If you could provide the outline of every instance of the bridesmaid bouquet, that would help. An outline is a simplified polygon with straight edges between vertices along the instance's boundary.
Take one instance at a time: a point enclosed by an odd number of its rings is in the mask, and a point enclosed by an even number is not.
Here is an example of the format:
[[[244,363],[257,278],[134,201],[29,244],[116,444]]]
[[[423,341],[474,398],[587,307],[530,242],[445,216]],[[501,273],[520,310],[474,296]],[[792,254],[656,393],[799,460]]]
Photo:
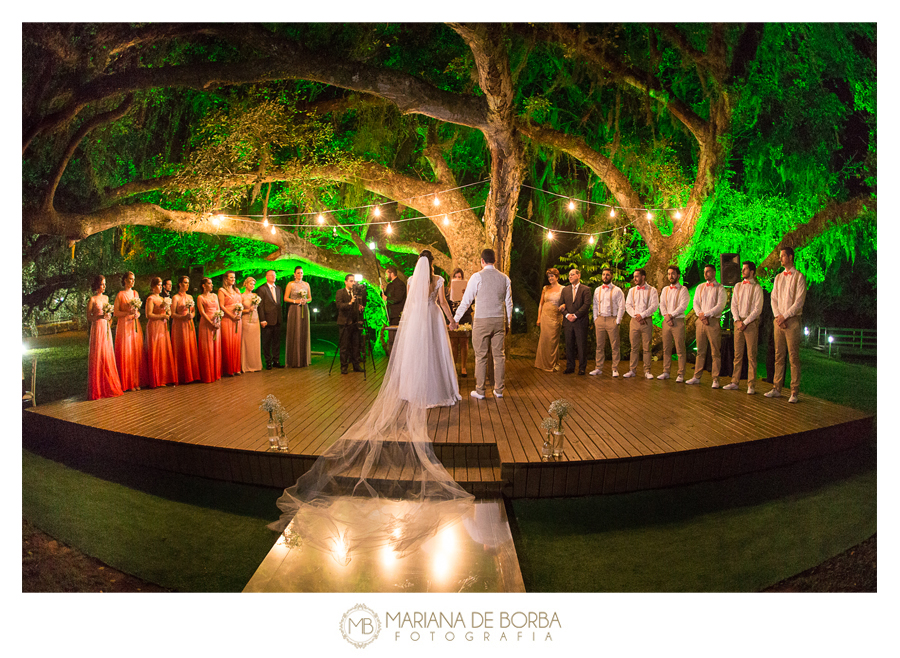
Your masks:
[[[251,297],[251,315],[249,323],[253,323],[252,310],[256,310],[261,303],[261,296],[254,294]]]
[[[220,326],[222,317],[224,317],[224,312],[220,310],[216,310],[212,315],[214,328],[213,337],[214,342],[217,338],[218,329]]]
[[[138,331],[138,324],[137,319],[139,315],[141,307],[141,302],[139,297],[136,295],[129,300],[129,305],[134,309],[135,313],[135,317],[134,330],[136,334]]]
[[[235,321],[234,334],[238,333],[240,321],[241,316],[243,312],[243,307],[242,303],[237,303],[234,307],[233,313],[235,314],[237,319]]]
[[[166,317],[172,315],[171,314],[172,298],[166,297],[162,299],[165,310]],[[164,320],[166,324],[166,328],[168,331],[168,323],[167,318]]]
[[[111,321],[114,310],[114,305],[110,303],[104,303],[102,309],[103,315],[107,321]]]

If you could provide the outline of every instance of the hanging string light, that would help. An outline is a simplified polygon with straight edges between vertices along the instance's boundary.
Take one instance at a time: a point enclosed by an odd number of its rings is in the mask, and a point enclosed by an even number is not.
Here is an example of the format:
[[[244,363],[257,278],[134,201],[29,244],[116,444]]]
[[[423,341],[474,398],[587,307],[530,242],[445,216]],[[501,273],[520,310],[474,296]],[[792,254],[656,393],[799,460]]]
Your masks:
[[[553,232],[548,230],[547,233],[547,237],[548,241],[552,241],[554,237]]]
[[[388,223],[386,226],[385,231],[388,235],[392,234],[393,232],[393,228],[391,223]]]
[[[436,207],[440,206],[440,200],[437,194],[435,194],[433,202],[433,205]]]
[[[320,213],[317,217],[317,222],[319,225],[323,225],[325,223],[325,219],[324,215]]]
[[[574,201],[572,200],[570,200],[568,204],[568,210],[571,211],[575,210],[576,207]]]
[[[593,245],[595,243],[595,239],[593,235],[591,235],[588,240],[589,244]]]
[[[445,214],[443,217],[443,225],[445,226],[449,226],[450,222],[448,215]]]
[[[376,217],[380,217],[381,215],[381,211],[379,206],[375,206],[373,210],[373,215]]]

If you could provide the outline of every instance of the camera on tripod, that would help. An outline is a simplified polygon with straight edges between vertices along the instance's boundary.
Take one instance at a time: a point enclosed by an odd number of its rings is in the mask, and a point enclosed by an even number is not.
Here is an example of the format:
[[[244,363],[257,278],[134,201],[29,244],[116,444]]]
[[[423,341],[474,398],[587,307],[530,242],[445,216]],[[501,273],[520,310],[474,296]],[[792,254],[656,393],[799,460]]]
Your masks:
[[[367,290],[365,285],[360,283],[354,283],[351,289],[351,293],[355,298],[357,303],[361,306],[365,306],[367,299]]]

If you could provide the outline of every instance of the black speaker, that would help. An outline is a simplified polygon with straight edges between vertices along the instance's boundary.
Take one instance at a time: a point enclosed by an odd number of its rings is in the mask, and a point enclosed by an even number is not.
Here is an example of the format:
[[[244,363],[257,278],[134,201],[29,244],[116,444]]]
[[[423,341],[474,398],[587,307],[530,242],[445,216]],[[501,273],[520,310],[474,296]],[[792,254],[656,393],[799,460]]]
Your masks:
[[[721,284],[725,286],[735,286],[741,279],[741,268],[739,254],[735,253],[723,253],[720,257]]]

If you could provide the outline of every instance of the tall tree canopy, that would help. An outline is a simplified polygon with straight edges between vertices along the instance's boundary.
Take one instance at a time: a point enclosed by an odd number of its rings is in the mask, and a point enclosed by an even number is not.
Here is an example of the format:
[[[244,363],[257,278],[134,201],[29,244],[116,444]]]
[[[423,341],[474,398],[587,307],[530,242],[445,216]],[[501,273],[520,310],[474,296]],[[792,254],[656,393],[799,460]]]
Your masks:
[[[232,237],[231,247],[207,254],[223,266],[252,265],[283,258],[314,264],[322,273],[359,272],[376,281],[385,267],[428,245],[441,269],[474,271],[484,246],[496,249],[500,267],[522,283],[519,294],[536,293],[547,255],[544,228],[560,229],[564,245],[602,255],[626,253],[622,266],[646,266],[651,283],[662,285],[668,263],[687,265],[733,250],[774,269],[780,245],[803,249],[814,281],[823,279],[828,259],[842,249],[852,258],[861,244],[873,249],[875,232],[875,25],[871,24],[413,24],[25,24],[23,28],[23,264],[27,270],[45,252],[115,230],[123,251],[122,228],[164,253],[193,238],[159,240],[159,231]],[[34,286],[35,301],[66,284],[50,272]]]

